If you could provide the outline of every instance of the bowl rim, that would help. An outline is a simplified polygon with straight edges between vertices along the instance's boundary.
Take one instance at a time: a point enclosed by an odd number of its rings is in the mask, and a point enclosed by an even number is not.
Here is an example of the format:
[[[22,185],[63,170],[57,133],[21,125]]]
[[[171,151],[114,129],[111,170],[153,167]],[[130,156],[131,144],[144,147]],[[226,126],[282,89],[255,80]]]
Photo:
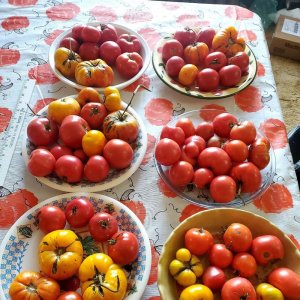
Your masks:
[[[267,189],[270,185],[275,175],[276,165],[276,159],[273,147],[270,142],[270,148],[269,152],[270,156],[270,171],[266,178],[266,181],[263,181],[261,186],[259,190],[251,194],[247,193],[248,197],[245,199],[239,196],[230,202],[226,203],[221,203],[205,201],[197,201],[192,197],[185,193],[184,190],[182,191],[171,184],[167,176],[163,170],[163,166],[154,158],[154,163],[157,171],[160,177],[166,184],[177,196],[198,206],[209,209],[226,207],[229,208],[236,208],[245,206],[253,201],[257,197],[262,195]],[[200,117],[199,115],[200,111],[213,111],[228,112],[217,109],[200,109],[188,111],[173,118],[165,126],[174,123],[181,118],[189,116],[192,114],[194,115],[198,114],[199,119]],[[157,135],[156,142],[154,148],[155,149],[160,139],[161,130]],[[266,138],[268,138],[257,128],[256,127],[257,133]]]
[[[134,76],[128,80],[125,81],[118,84],[112,84],[111,86],[120,90],[125,88],[134,82],[141,77],[143,73],[147,70],[151,60],[151,56],[150,49],[147,43],[143,37],[138,33],[132,29],[123,25],[116,23],[107,22],[103,22],[97,21],[99,22],[93,22],[83,23],[81,24],[93,26],[95,27],[101,24],[109,24],[114,26],[118,30],[122,30],[136,36],[139,40],[145,53],[143,57],[143,65],[139,72]],[[72,28],[71,28],[58,35],[52,43],[49,50],[48,55],[48,59],[50,67],[52,71],[56,76],[60,80],[69,86],[80,90],[87,87],[79,84],[74,81],[69,79],[63,75],[57,70],[55,66],[54,55],[55,51],[59,46],[60,41],[65,37],[69,36],[71,34]],[[105,88],[92,87],[98,91],[103,92]]]

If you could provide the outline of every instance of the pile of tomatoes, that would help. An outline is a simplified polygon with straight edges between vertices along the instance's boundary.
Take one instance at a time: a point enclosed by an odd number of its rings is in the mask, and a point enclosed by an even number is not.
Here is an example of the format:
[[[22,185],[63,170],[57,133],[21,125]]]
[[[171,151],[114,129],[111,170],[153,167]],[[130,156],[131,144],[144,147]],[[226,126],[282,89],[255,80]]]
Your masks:
[[[142,46],[140,41],[136,35],[124,33],[119,36],[116,29],[112,24],[101,24],[97,26],[84,25],[82,24],[73,27],[71,31],[71,35],[62,39],[54,55],[55,67],[65,76],[71,78],[75,78],[76,82],[85,86],[105,87],[112,84],[114,79],[114,71],[111,67],[115,66],[120,75],[128,80],[139,72],[143,65],[143,57],[141,56]]]
[[[84,197],[78,197],[68,201],[65,211],[57,206],[48,205],[41,208],[36,217],[40,230],[46,234],[39,244],[38,256],[41,273],[33,271],[24,271],[18,274],[12,283],[9,292],[12,300],[38,299],[59,300],[91,300],[101,299],[106,300],[113,299],[120,300],[124,299],[127,289],[127,279],[123,266],[130,265],[137,259],[139,252],[139,241],[133,232],[120,230],[116,218],[104,209],[97,213],[90,201]],[[92,251],[84,244],[84,240],[78,236],[74,230],[78,229],[82,230],[86,227],[92,238],[96,243],[101,243],[102,247],[97,248]],[[72,229],[65,229],[67,222]],[[75,291],[81,287],[81,295]],[[104,248],[106,253],[99,251]]]
[[[165,172],[171,184],[176,187],[183,188],[191,184],[200,189],[208,188],[212,199],[218,203],[227,203],[233,200],[241,193],[253,193],[259,190],[262,182],[261,170],[265,168],[270,162],[270,155],[269,153],[270,145],[267,139],[258,135],[253,121],[245,121],[239,122],[235,116],[226,112],[218,115],[214,118],[212,122],[201,122],[196,126],[189,117],[185,117],[179,118],[174,126],[167,125],[163,127],[160,138],[155,147],[155,157],[158,163],[167,167]]]
[[[193,29],[187,28],[176,31],[171,39],[167,40],[162,47],[162,57],[167,74],[184,86],[195,86],[201,91],[205,92],[212,91],[222,88],[234,87],[241,79],[241,77],[247,73],[249,65],[249,57],[245,51],[245,42],[243,38],[238,36],[238,32],[235,27],[231,26],[222,29],[217,32],[212,28],[203,28],[197,33]]]
[[[29,157],[27,168],[32,175],[40,177],[54,174],[68,183],[76,183],[84,179],[90,182],[101,182],[107,178],[111,169],[120,170],[128,167],[132,163],[134,152],[133,148],[139,132],[139,125],[134,116],[127,112],[127,108],[122,110],[121,98],[118,89],[111,87],[106,87],[103,98],[94,88],[83,88],[76,97],[66,97],[53,101],[48,105],[47,116],[42,116],[32,119],[27,127],[27,136],[34,148]]]
[[[176,253],[176,257],[172,260],[169,266],[169,271],[178,285],[178,290],[180,294],[179,300],[190,300],[194,299],[213,300],[216,295],[221,296],[221,300],[254,300],[258,299],[269,300],[273,299],[280,300],[288,299],[293,300],[300,300],[300,276],[289,268],[283,267],[279,267],[277,263],[285,257],[285,251],[281,240],[276,235],[261,235],[254,238],[250,229],[246,225],[239,223],[232,223],[220,233],[214,235],[209,231],[202,228],[191,228],[184,233],[184,248],[178,249]]]

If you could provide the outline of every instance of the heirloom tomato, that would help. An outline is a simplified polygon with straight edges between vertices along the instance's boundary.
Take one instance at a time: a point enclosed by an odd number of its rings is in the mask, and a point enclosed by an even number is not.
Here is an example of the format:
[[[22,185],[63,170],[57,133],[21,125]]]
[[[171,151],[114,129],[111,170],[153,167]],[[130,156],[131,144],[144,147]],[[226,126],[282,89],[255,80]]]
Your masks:
[[[199,123],[196,128],[196,135],[198,135],[204,139],[206,141],[207,141],[212,137],[214,136],[214,131],[212,123],[210,122],[202,121],[204,122]]]
[[[190,136],[195,135],[195,128],[193,123],[191,119],[187,117],[183,117],[178,120],[175,125],[176,127],[180,127],[184,132],[186,138]]]
[[[222,288],[221,292],[222,300],[257,300],[256,293],[254,288],[251,282],[245,278],[241,277],[234,277],[225,282],[225,283]]]
[[[215,134],[222,138],[229,138],[231,130],[233,126],[233,125],[238,123],[238,119],[233,115],[229,113],[225,112],[216,116],[213,120],[213,127]]]
[[[103,103],[106,108],[108,112],[112,112],[123,109],[122,108],[122,103],[120,94],[118,89],[110,86],[108,87],[106,87],[104,91],[104,98]]]
[[[186,28],[176,30],[174,34],[174,39],[178,40],[182,45],[184,47],[188,46],[190,44],[194,43],[196,39],[197,36],[195,31],[192,29],[188,27],[184,27]]]
[[[186,63],[188,64],[192,64],[197,66],[204,61],[209,52],[209,48],[208,47],[205,43],[201,42],[196,42],[192,44],[185,47],[184,50],[183,56]]]
[[[228,64],[231,64],[239,66],[242,72],[242,74],[247,72],[249,65],[249,57],[246,52],[242,51],[244,52],[239,52],[234,55],[234,56],[229,58],[228,60]]]
[[[165,125],[162,130],[160,135],[160,139],[167,138],[168,138],[174,141],[180,146],[182,146],[185,140],[185,134],[182,128],[178,127],[174,127],[167,125]]]
[[[100,58],[104,60],[105,62],[111,66],[115,64],[117,58],[122,52],[120,47],[116,42],[112,41],[105,41],[99,48],[99,54]]]
[[[33,175],[39,177],[47,176],[51,174],[54,171],[55,167],[56,161],[54,157],[51,153],[50,151],[43,149],[36,149],[31,152],[28,162],[27,167],[29,172]]]
[[[73,152],[72,152],[71,148],[68,147],[64,145],[57,145],[59,144],[52,146],[50,149],[51,154],[55,157],[56,160],[60,157],[64,155],[72,155]]]
[[[46,275],[54,279],[59,280],[63,280],[68,278],[76,274],[82,261],[83,257],[83,247],[77,236],[73,231],[69,230],[56,230],[51,232],[44,236],[40,243],[39,248],[39,264],[42,272]]]
[[[93,26],[87,25],[82,28],[80,36],[83,41],[86,42],[97,43],[100,41],[101,37],[101,33],[98,28],[97,28]]]
[[[236,254],[233,258],[232,265],[233,270],[240,276],[247,278],[248,278],[256,274],[257,268],[257,264],[255,258],[250,253],[246,252],[241,252]]]
[[[77,157],[73,155],[63,155],[56,161],[55,168],[55,172],[58,177],[69,183],[74,183],[78,182],[82,179],[84,167],[82,161]]]
[[[11,284],[9,288],[10,300],[56,300],[60,293],[60,287],[58,283],[54,280],[48,277],[46,277],[39,273],[34,271],[23,271],[17,275]]]
[[[240,140],[229,140],[228,142],[224,143],[223,148],[225,151],[229,156],[232,162],[236,162],[239,163],[243,162],[248,158],[249,152],[247,145],[242,141]]]
[[[141,43],[137,37],[135,35],[124,33],[125,34],[121,34],[118,38],[117,43],[118,44],[120,48],[122,53],[127,52],[135,52],[140,53],[141,49]]]
[[[86,87],[81,90],[80,91],[77,96],[76,99],[82,108],[85,104],[86,104],[90,102],[96,103],[100,103],[101,101],[101,97],[99,92],[95,89],[91,87]]]
[[[107,111],[105,105],[101,103],[95,102],[89,102],[83,106],[81,110],[80,115],[84,120],[86,120],[89,125],[90,125],[91,129],[101,129],[104,118],[107,116]]]
[[[253,163],[255,165],[261,170],[263,169],[269,164],[270,160],[270,155],[268,145],[260,138],[259,138],[256,140],[250,145],[249,150],[249,161]]]
[[[193,84],[197,76],[198,72],[198,68],[193,64],[187,64],[183,65],[179,72],[178,77],[178,82],[185,86],[188,86]]]
[[[239,67],[235,65],[228,65],[223,67],[219,70],[220,84],[225,87],[232,87],[234,86],[240,81],[241,77],[241,71]]]
[[[89,300],[93,299],[102,300],[120,300],[124,299],[127,287],[127,280],[126,276],[124,272],[118,265],[114,264],[113,260],[107,255],[103,253],[97,253],[89,256],[84,260],[80,266],[79,271],[79,277],[82,284],[81,289],[83,297],[83,300]],[[121,256],[126,256],[126,251],[125,249]]]
[[[187,287],[182,291],[180,295],[179,300],[199,300],[197,299],[206,300],[214,300],[214,296],[212,292],[209,288],[202,284],[195,284],[188,287]]]
[[[176,78],[178,75],[181,69],[185,64],[184,59],[178,56],[174,56],[170,58],[169,58],[167,62],[166,63],[165,67],[167,74],[171,77],[172,77]]]
[[[95,60],[99,58],[99,47],[97,43],[88,42],[84,42],[80,45],[79,50],[79,54],[83,61],[88,61]],[[75,71],[76,73],[76,68]]]
[[[215,69],[213,70],[219,71],[221,68],[227,64],[227,58],[225,54],[222,52],[218,51],[216,52],[212,52],[207,55],[204,61],[205,67],[208,68]]]
[[[244,143],[248,145],[254,142],[257,134],[256,128],[253,122],[251,121],[244,121],[240,123],[240,122],[237,123],[232,125],[232,128],[229,135],[230,139],[239,140],[243,141]]]
[[[101,40],[99,41],[103,42],[108,41],[112,41],[116,42],[118,38],[117,31],[114,25],[110,24],[101,24],[98,26],[97,27],[101,33]]]
[[[256,288],[256,292],[259,300],[284,300],[284,297],[281,291],[273,286],[267,283],[260,283]]]
[[[62,39],[59,45],[59,47],[64,47],[73,51],[77,53],[78,53],[80,44],[79,44],[77,40],[72,37],[66,37]]]
[[[220,78],[219,77],[219,73],[215,70],[211,68],[206,68],[197,73],[197,85],[201,91],[211,91],[217,89],[217,86],[218,88]]]
[[[204,271],[202,279],[203,280],[203,284],[212,290],[220,290],[226,281],[226,276],[223,270],[222,269],[215,266],[208,266]]]
[[[91,130],[87,132],[86,132],[84,136],[82,138],[82,148],[86,155],[90,157],[94,155],[98,155],[102,153],[103,150],[106,143],[106,139],[104,135],[101,131],[97,130]]]
[[[170,57],[176,56],[183,57],[183,47],[181,43],[178,40],[174,39],[170,39],[166,41],[162,47],[162,58],[164,62],[167,62]]]
[[[139,53],[135,52],[125,52],[118,56],[116,60],[116,65],[117,69],[121,76],[125,77],[125,78],[129,79],[133,77],[139,72],[143,65],[143,59]]]
[[[185,234],[184,239],[185,243],[185,247],[193,254],[198,256],[202,255],[206,253],[210,250],[214,243],[214,239],[211,233],[208,231],[202,228],[190,228]]]
[[[215,29],[214,29],[210,27],[202,27],[199,32],[196,39],[197,42],[202,42],[206,44],[210,49],[211,47],[212,41],[216,33]]]
[[[197,168],[194,173],[193,182],[197,188],[202,189],[210,184],[214,177],[214,176],[213,172],[209,169],[205,168]]]
[[[237,187],[236,183],[230,176],[224,175],[221,175],[214,177],[211,182],[209,188],[210,193],[213,200],[218,203],[227,203],[235,199],[237,192]]]

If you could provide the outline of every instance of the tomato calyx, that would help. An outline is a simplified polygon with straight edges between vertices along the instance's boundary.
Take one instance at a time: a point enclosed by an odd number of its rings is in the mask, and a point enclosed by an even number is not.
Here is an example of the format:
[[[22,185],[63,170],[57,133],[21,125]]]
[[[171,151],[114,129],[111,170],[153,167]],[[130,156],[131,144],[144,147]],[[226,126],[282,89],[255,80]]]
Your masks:
[[[37,289],[36,285],[35,285],[32,283],[30,283],[30,284],[26,286],[26,290],[30,293],[33,294],[37,294]]]

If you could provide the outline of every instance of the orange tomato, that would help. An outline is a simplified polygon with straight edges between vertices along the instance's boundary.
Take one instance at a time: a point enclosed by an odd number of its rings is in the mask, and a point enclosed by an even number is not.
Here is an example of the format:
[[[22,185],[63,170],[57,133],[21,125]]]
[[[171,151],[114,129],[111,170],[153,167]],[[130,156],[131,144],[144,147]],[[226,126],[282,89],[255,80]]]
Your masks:
[[[106,87],[104,91],[104,99],[103,103],[108,111],[111,112],[116,111],[122,109],[122,104],[121,97],[119,92],[116,88],[109,86],[110,87]]]
[[[82,141],[82,147],[85,154],[90,157],[94,155],[101,154],[106,143],[106,139],[104,135],[101,131],[95,130],[90,130],[83,136]]]
[[[76,98],[76,99],[81,106],[81,107],[85,105],[86,103],[91,102],[101,102],[101,96],[99,92],[95,89],[91,87],[85,87],[87,88],[83,88],[78,94]]]
[[[185,62],[189,64],[200,65],[204,60],[208,54],[209,53],[209,49],[207,45],[205,43],[201,42],[196,42],[196,43],[189,45],[184,49],[184,58]]]
[[[179,81],[182,85],[187,86],[192,85],[195,80],[198,73],[198,68],[193,64],[186,64],[181,68],[179,73],[178,78]]]

